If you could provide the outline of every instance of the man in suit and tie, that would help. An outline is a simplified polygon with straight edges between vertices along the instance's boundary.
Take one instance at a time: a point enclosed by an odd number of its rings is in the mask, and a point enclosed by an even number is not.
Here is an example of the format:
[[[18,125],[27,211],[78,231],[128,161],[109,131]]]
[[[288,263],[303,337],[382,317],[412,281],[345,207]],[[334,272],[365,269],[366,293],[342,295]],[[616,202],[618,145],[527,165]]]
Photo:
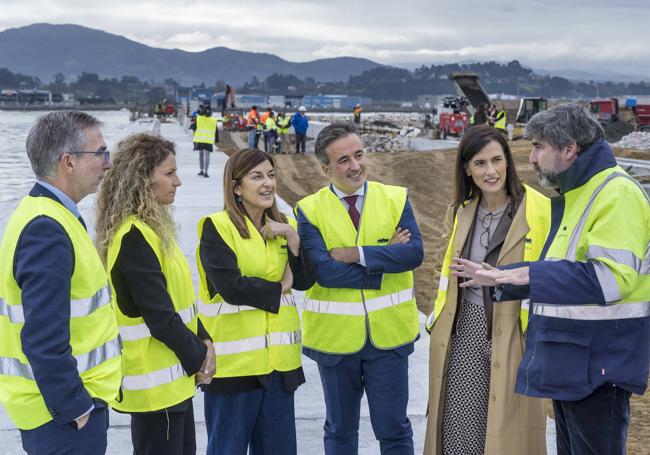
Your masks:
[[[58,111],[40,117],[29,133],[26,144],[27,153],[37,180],[29,195],[23,198],[7,223],[0,248],[0,401],[16,426],[20,429],[23,448],[29,454],[62,453],[89,454],[104,453],[107,445],[108,403],[117,397],[121,380],[121,347],[106,273],[76,206],[85,196],[95,192],[104,173],[110,167],[109,154],[97,118],[79,111]]]
[[[317,283],[306,293],[303,316],[303,342],[305,355],[317,362],[324,390],[326,409],[324,444],[326,455],[357,454],[360,403],[364,390],[368,398],[371,421],[382,454],[413,454],[412,426],[407,416],[408,388],[408,357],[419,334],[418,314],[414,295],[412,270],[419,266],[423,259],[422,241],[405,188],[367,181],[366,158],[355,123],[334,123],[324,128],[316,138],[315,153],[331,184],[299,202],[296,209],[301,243],[317,272]]]

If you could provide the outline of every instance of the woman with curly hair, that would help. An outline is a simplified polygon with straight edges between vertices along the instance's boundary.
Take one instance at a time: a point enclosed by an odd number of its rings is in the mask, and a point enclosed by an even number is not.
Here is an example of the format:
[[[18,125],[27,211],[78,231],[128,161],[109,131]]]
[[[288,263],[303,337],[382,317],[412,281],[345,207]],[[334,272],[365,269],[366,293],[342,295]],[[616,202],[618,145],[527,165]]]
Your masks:
[[[100,187],[97,203],[97,244],[100,255],[106,264],[112,289],[116,299],[116,314],[123,346],[123,378],[119,398],[110,405],[117,411],[131,414],[131,432],[135,454],[187,454],[196,452],[194,420],[192,400],[196,383],[208,383],[215,371],[215,356],[212,342],[197,316],[191,274],[185,257],[175,240],[175,228],[171,213],[176,190],[181,184],[176,169],[174,144],[158,136],[142,133],[130,136],[120,142],[111,170],[106,173]]]

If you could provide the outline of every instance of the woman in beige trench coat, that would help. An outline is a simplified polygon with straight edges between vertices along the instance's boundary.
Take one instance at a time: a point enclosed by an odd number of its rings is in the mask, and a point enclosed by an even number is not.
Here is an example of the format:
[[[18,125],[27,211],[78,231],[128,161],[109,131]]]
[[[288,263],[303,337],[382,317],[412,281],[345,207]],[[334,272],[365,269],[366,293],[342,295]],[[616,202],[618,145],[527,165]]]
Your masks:
[[[431,331],[430,348],[428,415],[424,453],[428,455],[515,454],[546,454],[545,433],[545,401],[514,394],[517,370],[523,354],[526,313],[522,313],[520,300],[493,304],[487,288],[477,288],[470,294],[458,286],[458,279],[450,275],[448,267],[450,257],[471,257],[497,266],[523,261],[525,248],[541,251],[550,223],[550,203],[544,196],[519,182],[508,144],[498,132],[489,126],[476,126],[468,131],[460,144],[457,157],[455,183],[455,202],[449,209],[445,220],[447,248],[435,311],[426,324]]]

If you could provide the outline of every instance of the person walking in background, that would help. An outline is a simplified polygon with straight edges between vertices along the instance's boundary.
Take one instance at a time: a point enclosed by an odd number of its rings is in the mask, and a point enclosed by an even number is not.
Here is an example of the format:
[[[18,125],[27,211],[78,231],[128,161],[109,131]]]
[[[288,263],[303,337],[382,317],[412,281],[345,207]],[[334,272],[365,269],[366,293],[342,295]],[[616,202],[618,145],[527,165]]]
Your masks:
[[[121,347],[106,273],[77,207],[82,199],[95,192],[104,174],[110,167],[110,156],[97,118],[79,111],[58,111],[41,116],[30,130],[26,143],[27,154],[37,180],[29,195],[23,198],[7,223],[0,249],[0,401],[12,421],[20,430],[23,449],[30,455],[49,453],[104,454],[107,446],[108,404],[118,396],[121,378]]]
[[[277,124],[277,131],[280,138],[280,149],[283,154],[287,154],[290,153],[290,149],[289,130],[291,119],[284,110],[278,114],[276,122]]]
[[[360,104],[356,104],[353,111],[353,116],[354,122],[358,127],[360,124],[361,120],[362,108]]]
[[[224,95],[222,102],[221,110],[222,116],[225,120],[228,110],[228,101],[230,101],[230,109],[233,110],[235,109],[235,91],[230,85],[226,84],[225,86]]]
[[[257,106],[253,105],[247,115],[246,120],[247,124],[246,129],[248,133],[248,148],[256,148],[257,146],[256,138],[257,132],[257,127],[260,122]]]
[[[274,153],[274,149],[275,141],[277,137],[277,124],[275,120],[275,114],[270,107],[269,110],[264,117],[264,121],[263,125],[264,131],[264,148],[266,153]]]
[[[365,390],[368,398],[371,422],[382,454],[413,454],[412,428],[407,415],[408,391],[408,356],[414,351],[414,342],[419,336],[418,314],[413,289],[413,271],[423,260],[422,241],[405,188],[366,181],[366,159],[356,125],[350,122],[329,124],[317,136],[314,152],[331,184],[298,202],[296,209],[301,242],[310,260],[316,267],[316,284],[306,292],[303,315],[303,334],[304,354],[317,362],[325,396],[326,410],[324,445],[326,455],[345,455],[358,453],[358,435],[361,399]]]
[[[307,110],[304,106],[300,106],[297,112],[292,116],[291,123],[293,127],[295,132],[296,146],[296,154],[305,154],[306,148],[306,135],[308,130],[309,124],[308,119],[305,113]]]
[[[494,128],[503,134],[506,135],[507,116],[505,108],[502,103],[496,113],[494,124]]]
[[[199,109],[196,121],[196,128],[193,139],[195,144],[195,148],[199,153],[199,163],[200,167],[199,176],[209,177],[208,171],[210,159],[210,154],[213,150],[213,144],[218,143],[218,126],[217,119],[212,117],[212,112],[209,106],[201,105]]]
[[[553,399],[558,454],[625,454],[630,415],[630,393],[643,394],[647,386],[650,357],[650,200],[642,187],[619,166],[610,147],[604,139],[604,130],[594,115],[574,104],[565,104],[537,114],[526,125],[525,134],[533,143],[530,161],[538,172],[541,184],[558,190],[560,195],[553,199],[550,234],[544,246],[541,260],[508,265],[504,270],[465,259],[455,259],[451,268],[457,276],[468,279],[462,286],[488,285],[495,301],[530,298],[530,312],[525,353],[519,368],[515,390],[519,394]]]
[[[441,268],[440,283],[433,311],[427,320],[427,329],[430,333],[428,418],[424,453],[428,455],[546,454],[545,437],[546,412],[543,400],[515,395],[514,390],[517,369],[523,355],[524,336],[528,322],[528,307],[517,300],[494,305],[487,291],[480,286],[458,288],[459,280],[450,275],[449,266],[453,255],[493,265],[501,265],[538,258],[548,233],[550,222],[550,200],[533,189],[520,183],[510,149],[502,135],[487,125],[478,125],[467,131],[460,143],[456,157],[454,191],[454,202],[448,209],[445,221],[447,246]]]
[[[111,404],[114,410],[131,414],[131,436],[135,454],[194,454],[196,450],[194,416],[192,400],[196,383],[208,383],[215,371],[215,355],[211,340],[197,316],[191,274],[184,254],[176,242],[175,226],[170,209],[181,182],[177,174],[174,144],[160,137],[145,133],[139,133],[128,137],[118,144],[114,165],[102,181],[97,204],[97,245],[100,256],[106,265],[116,302],[116,313],[123,346],[123,376],[120,397]]]
[[[209,385],[204,386],[205,417],[208,436],[208,454],[238,455],[252,454],[291,455],[297,453],[294,404],[294,392],[305,380],[301,364],[301,336],[299,315],[290,289],[307,290],[314,284],[314,274],[307,261],[295,227],[297,223],[280,212],[275,201],[276,177],[273,159],[267,154],[255,149],[242,149],[230,156],[224,170],[224,210],[201,219],[198,227],[200,242],[197,253],[201,318],[213,339],[217,358],[216,375]]]

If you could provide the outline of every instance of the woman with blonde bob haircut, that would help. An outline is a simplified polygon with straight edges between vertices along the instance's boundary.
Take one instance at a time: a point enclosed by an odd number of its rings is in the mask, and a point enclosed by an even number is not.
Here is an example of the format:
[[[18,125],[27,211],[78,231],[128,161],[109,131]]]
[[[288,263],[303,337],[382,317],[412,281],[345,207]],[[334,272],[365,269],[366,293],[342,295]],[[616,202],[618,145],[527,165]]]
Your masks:
[[[214,343],[217,359],[216,375],[209,385],[203,386],[205,418],[208,435],[208,454],[245,455],[250,447],[250,454],[289,455],[296,453],[294,392],[305,380],[301,364],[301,343],[300,320],[291,289],[306,290],[314,284],[315,276],[302,253],[294,219],[288,218],[279,211],[275,201],[276,177],[273,159],[264,152],[254,149],[244,149],[234,153],[226,164],[224,174],[224,193],[225,209],[203,218],[199,223],[200,242],[197,252],[199,279],[200,315]]]
[[[175,227],[171,213],[176,191],[181,184],[177,174],[174,144],[158,136],[140,133],[128,137],[118,144],[113,166],[106,174],[101,184],[97,204],[97,244],[100,255],[106,265],[116,302],[115,309],[123,346],[123,378],[118,399],[110,405],[117,411],[131,414],[131,430],[134,454],[191,454],[196,452],[194,418],[192,400],[196,383],[208,383],[214,372],[214,350],[209,336],[198,319],[190,270],[184,255],[175,240]]]

